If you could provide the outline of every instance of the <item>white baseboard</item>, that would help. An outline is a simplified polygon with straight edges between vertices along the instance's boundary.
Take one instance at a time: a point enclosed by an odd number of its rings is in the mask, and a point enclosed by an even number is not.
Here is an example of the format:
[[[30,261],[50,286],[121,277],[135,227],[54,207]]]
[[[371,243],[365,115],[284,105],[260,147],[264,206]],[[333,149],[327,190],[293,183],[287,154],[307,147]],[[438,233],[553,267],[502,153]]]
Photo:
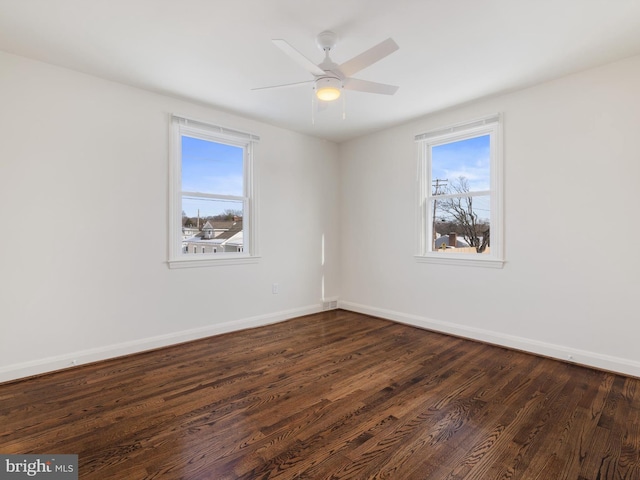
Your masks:
[[[618,357],[573,348],[487,330],[427,318],[415,315],[363,305],[351,302],[340,300],[337,307],[346,310],[366,314],[429,330],[514,349],[590,367],[636,377],[640,377],[640,362]]]
[[[202,327],[113,345],[78,351],[67,354],[0,367],[0,382],[4,382],[50,372],[84,364],[141,352],[220,334],[277,323],[297,317],[323,311],[323,304],[319,304]],[[425,317],[338,300],[338,308],[374,316],[425,329],[515,349],[595,368],[633,376],[640,377],[640,362],[626,359],[505,334],[477,328],[431,319]]]
[[[66,354],[0,367],[0,383],[41,374],[89,363],[141,352],[217,335],[276,323],[305,315],[321,312],[323,308],[322,304],[304,307],[217,324],[122,343],[73,352]]]

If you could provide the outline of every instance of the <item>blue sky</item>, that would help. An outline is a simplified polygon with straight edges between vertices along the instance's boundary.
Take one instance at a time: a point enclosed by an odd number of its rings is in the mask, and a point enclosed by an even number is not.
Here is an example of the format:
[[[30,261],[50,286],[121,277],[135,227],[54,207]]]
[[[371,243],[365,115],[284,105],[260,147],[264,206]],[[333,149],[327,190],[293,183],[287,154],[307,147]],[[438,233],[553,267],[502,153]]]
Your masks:
[[[243,196],[243,148],[190,137],[182,136],[182,190],[196,192]],[[183,197],[183,204],[182,208],[190,217],[196,216],[199,208],[201,217],[218,214],[228,209],[242,210],[242,202],[207,200],[188,198]]]
[[[446,184],[450,186],[453,182],[457,182],[459,177],[463,176],[468,180],[469,190],[473,192],[490,190],[490,135],[485,135],[463,140],[432,147],[431,153],[432,175],[432,185],[435,185],[435,179],[447,180]],[[473,197],[473,210],[482,219],[488,221],[490,216],[490,195]],[[437,208],[436,215],[436,220],[452,220],[441,208]],[[441,188],[438,193],[445,193]]]
[[[490,135],[485,135],[432,147],[431,155],[432,169],[432,180],[439,179],[447,179],[449,185],[461,176],[467,177],[471,191],[481,191],[490,189]]]

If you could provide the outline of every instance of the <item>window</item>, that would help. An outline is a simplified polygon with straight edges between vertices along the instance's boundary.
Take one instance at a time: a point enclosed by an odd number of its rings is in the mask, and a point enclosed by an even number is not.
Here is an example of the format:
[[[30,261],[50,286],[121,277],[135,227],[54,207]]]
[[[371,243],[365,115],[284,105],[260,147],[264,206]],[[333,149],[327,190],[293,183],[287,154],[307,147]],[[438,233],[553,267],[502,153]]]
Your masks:
[[[256,222],[252,174],[253,152],[255,144],[260,140],[257,136],[173,115],[171,127],[170,215],[169,228],[169,264],[170,268],[253,262],[257,260],[257,239],[255,226]],[[232,251],[220,247],[229,242],[242,247]]]
[[[501,115],[493,115],[478,120],[448,127],[417,135],[416,140],[420,147],[419,170],[420,191],[419,196],[419,242],[417,260],[428,262],[485,266],[501,268],[503,263],[502,244],[502,190]]]

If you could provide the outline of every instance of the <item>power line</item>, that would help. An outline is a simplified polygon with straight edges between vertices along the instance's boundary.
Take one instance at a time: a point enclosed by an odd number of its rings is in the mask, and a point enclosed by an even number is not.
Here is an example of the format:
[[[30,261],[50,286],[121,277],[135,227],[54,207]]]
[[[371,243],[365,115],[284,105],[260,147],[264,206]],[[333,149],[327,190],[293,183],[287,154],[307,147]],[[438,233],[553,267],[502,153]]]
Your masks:
[[[435,251],[436,231],[435,227],[436,219],[437,200],[434,197],[433,203],[432,228],[432,250]],[[434,179],[432,182],[432,186],[434,189],[433,196],[436,196],[442,193],[439,190],[441,186],[444,189],[447,185],[448,179]]]

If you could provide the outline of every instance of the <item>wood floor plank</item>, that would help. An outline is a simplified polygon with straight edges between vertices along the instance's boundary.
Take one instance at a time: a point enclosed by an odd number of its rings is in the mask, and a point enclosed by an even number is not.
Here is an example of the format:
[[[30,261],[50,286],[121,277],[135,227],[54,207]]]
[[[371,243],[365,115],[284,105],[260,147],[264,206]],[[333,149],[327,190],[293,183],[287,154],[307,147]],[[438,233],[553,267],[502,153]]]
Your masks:
[[[337,310],[76,368],[0,385],[0,453],[78,453],[81,479],[92,480],[308,479],[493,480],[640,480],[640,380],[572,365],[502,348],[435,333],[360,314]]]

